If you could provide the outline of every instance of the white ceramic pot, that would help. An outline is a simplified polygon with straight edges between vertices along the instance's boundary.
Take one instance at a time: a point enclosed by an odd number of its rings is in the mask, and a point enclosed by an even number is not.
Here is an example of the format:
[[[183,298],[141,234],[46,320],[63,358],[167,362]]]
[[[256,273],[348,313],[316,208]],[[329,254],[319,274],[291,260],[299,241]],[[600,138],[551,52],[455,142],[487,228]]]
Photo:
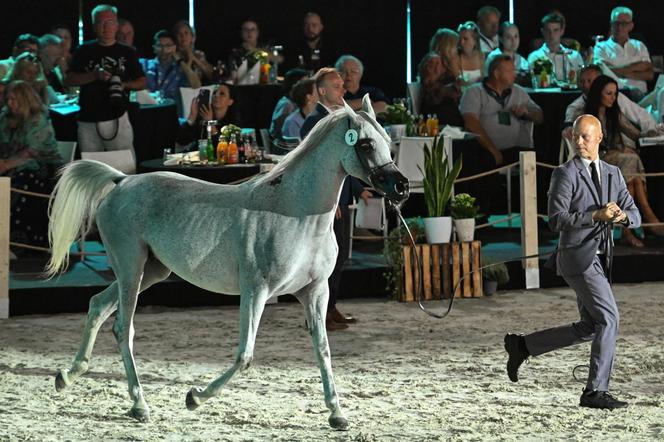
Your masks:
[[[454,219],[455,230],[457,234],[457,239],[461,242],[468,242],[473,241],[474,237],[475,225],[475,218],[467,218],[465,219]]]
[[[427,241],[430,244],[449,243],[450,241],[452,229],[452,217],[430,217],[423,219]]]
[[[406,134],[406,124],[392,124],[394,125],[390,125],[390,136],[392,140],[392,141],[399,142]]]

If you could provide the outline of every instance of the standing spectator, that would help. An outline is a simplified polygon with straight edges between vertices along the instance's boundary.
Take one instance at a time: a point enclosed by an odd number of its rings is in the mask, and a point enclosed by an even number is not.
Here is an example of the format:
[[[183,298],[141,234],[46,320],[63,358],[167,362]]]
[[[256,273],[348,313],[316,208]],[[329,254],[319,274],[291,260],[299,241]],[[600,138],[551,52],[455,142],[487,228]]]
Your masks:
[[[186,62],[177,56],[175,41],[171,33],[166,30],[160,30],[154,35],[153,42],[153,50],[156,56],[154,59],[141,59],[141,63],[147,79],[147,86],[150,91],[160,91],[163,97],[176,100],[179,96],[179,88],[184,87],[199,88],[201,85],[200,80],[197,75],[193,72],[191,65],[192,61]]]
[[[53,102],[57,102],[57,98],[55,92],[49,86],[45,76],[38,56],[28,52],[24,52],[17,57],[11,69],[5,78],[3,82],[8,83],[15,80],[22,80],[32,87],[46,106]]]
[[[117,42],[124,44],[130,47],[135,49],[134,43],[135,33],[134,28],[131,22],[125,18],[118,18],[118,30],[116,34],[116,38]]]
[[[501,12],[497,8],[490,6],[484,6],[477,11],[477,24],[479,28],[480,45],[480,49],[483,54],[487,54],[495,49],[499,46],[499,41],[497,35],[501,16]]]
[[[282,130],[283,137],[297,138],[300,139],[300,130],[305,120],[314,110],[319,98],[315,86],[315,80],[308,78],[300,81],[293,86],[291,93],[291,97],[297,108],[285,119]]]
[[[576,81],[576,75],[583,64],[583,58],[577,51],[566,47],[561,44],[561,39],[565,32],[565,27],[566,23],[563,15],[557,12],[553,12],[544,16],[541,21],[541,32],[545,41],[542,47],[530,53],[528,57],[528,63],[532,67],[537,59],[544,58],[548,58],[551,62],[553,66],[553,75],[558,82],[563,83]]]
[[[360,110],[362,107],[362,99],[365,94],[369,94],[375,114],[385,111],[389,100],[382,90],[371,86],[361,85],[361,81],[364,71],[364,67],[361,61],[357,58],[351,55],[343,55],[335,62],[335,67],[340,74],[344,82],[344,88],[346,91],[344,98],[348,105],[355,110]]]
[[[212,80],[213,68],[211,64],[207,61],[205,53],[203,51],[195,49],[194,45],[196,38],[194,30],[185,19],[176,23],[173,28],[173,33],[176,39],[178,54],[186,63],[191,63],[194,71],[204,84]]]
[[[300,68],[293,68],[286,72],[282,86],[283,95],[278,101],[272,114],[271,123],[269,130],[269,133],[272,139],[280,139],[282,135],[281,131],[285,120],[291,113],[297,109],[297,105],[292,100],[290,94],[293,86],[300,80],[307,78],[307,71]]]
[[[26,32],[26,34],[21,34],[15,41],[12,51],[12,56],[4,60],[0,60],[0,79],[4,78],[15,62],[15,58],[24,52],[29,52],[35,55],[38,53],[39,39],[35,36]]]
[[[469,85],[481,81],[483,77],[483,67],[485,56],[480,50],[479,43],[479,32],[477,26],[474,22],[470,21],[459,25],[457,30],[459,37],[459,41],[458,48],[460,56],[461,77],[464,85]]]
[[[457,80],[452,76],[445,73],[440,56],[435,52],[429,52],[423,58],[418,67],[418,72],[420,87],[420,112],[425,115],[432,114],[436,114],[440,123],[455,126],[462,127],[464,123],[458,107],[461,94]]]
[[[95,7],[92,12],[92,22],[97,39],[86,43],[77,48],[65,80],[65,86],[81,86],[79,102],[81,108],[78,123],[78,144],[82,151],[95,151],[133,149],[133,131],[127,114],[128,100],[128,91],[146,89],[147,83],[134,49],[119,43],[115,39],[118,26],[117,17],[117,8],[103,4]]]
[[[57,36],[53,34],[46,34],[39,38],[39,55],[45,76],[49,86],[56,92],[61,93],[65,93],[64,80],[64,74],[62,71],[62,60],[64,56],[62,44],[62,40]]]
[[[594,49],[594,62],[603,67],[603,73],[610,76],[616,80],[622,89],[627,89],[633,101],[639,101],[647,91],[646,81],[653,80],[654,72],[648,50],[641,41],[630,38],[629,34],[634,27],[632,10],[626,7],[620,6],[612,9],[610,22],[611,38],[597,44]]]
[[[485,75],[488,70],[488,64],[493,57],[501,54],[510,56],[513,60],[515,68],[517,72],[517,77],[524,76],[529,73],[529,66],[527,60],[517,52],[520,44],[520,36],[518,27],[514,24],[508,21],[504,21],[500,26],[498,31],[499,41],[499,47],[495,49],[487,55],[486,61],[484,65],[485,69]]]
[[[53,188],[57,167],[63,163],[58,151],[53,128],[48,117],[48,111],[32,87],[22,80],[10,82],[7,87],[6,104],[0,112],[0,175],[11,177],[13,186],[24,190],[46,194],[50,194]],[[48,247],[48,218],[47,214],[48,200],[44,198],[27,196],[11,193],[11,240],[37,246]]]
[[[314,12],[309,12],[304,16],[303,23],[303,38],[292,45],[292,49],[288,53],[286,61],[290,67],[301,67],[311,72],[315,72],[322,67],[331,66],[336,58],[337,54],[330,40],[323,40],[323,34],[324,27],[320,15]]]

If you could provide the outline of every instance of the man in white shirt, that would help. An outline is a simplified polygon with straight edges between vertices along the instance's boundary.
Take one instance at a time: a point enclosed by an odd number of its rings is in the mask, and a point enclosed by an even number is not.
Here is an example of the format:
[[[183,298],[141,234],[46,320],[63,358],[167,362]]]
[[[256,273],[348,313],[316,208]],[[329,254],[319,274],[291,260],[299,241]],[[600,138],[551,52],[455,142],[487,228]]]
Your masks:
[[[578,84],[583,94],[580,96],[567,107],[565,115],[565,124],[567,127],[563,131],[563,135],[571,141],[572,128],[571,125],[577,117],[585,113],[586,98],[593,81],[603,73],[599,65],[589,65],[583,67],[580,72]],[[627,118],[631,122],[641,128],[643,133],[656,129],[656,121],[647,110],[632,101],[622,93],[618,93],[617,101],[621,111]]]
[[[573,81],[583,64],[583,58],[577,51],[566,47],[560,43],[565,31],[565,19],[563,15],[557,12],[553,12],[543,17],[541,21],[541,32],[545,41],[542,47],[530,53],[528,57],[528,63],[532,69],[536,60],[542,58],[548,58],[551,62],[553,66],[553,74],[558,82],[569,82]]]
[[[594,62],[602,67],[603,73],[612,77],[617,81],[621,89],[628,88],[632,99],[639,101],[647,91],[647,81],[653,80],[654,72],[648,50],[641,41],[629,38],[629,33],[634,29],[633,14],[630,8],[620,6],[613,9],[611,13],[611,38],[597,44],[594,49]]]
[[[490,6],[484,6],[477,11],[477,23],[479,30],[480,50],[485,56],[495,49],[499,47],[499,40],[498,33],[501,13],[497,8]]]

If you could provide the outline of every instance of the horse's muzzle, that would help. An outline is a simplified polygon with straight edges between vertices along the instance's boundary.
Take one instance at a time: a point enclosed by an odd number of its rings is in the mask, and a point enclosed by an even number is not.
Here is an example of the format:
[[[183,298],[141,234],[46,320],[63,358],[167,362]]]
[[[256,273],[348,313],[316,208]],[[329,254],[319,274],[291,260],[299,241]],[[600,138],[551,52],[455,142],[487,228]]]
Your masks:
[[[395,205],[399,205],[408,199],[409,195],[409,181],[398,169],[394,163],[389,163],[372,172],[369,178],[372,185],[379,193]]]

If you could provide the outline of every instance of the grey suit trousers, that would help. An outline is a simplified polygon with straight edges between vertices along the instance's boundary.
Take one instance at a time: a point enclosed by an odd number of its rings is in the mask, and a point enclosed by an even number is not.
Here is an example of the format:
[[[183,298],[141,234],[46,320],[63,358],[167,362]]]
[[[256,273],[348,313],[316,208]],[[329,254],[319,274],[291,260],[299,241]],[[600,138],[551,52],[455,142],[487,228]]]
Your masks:
[[[605,275],[599,257],[595,256],[591,266],[579,275],[563,276],[569,286],[575,290],[580,316],[580,321],[568,325],[560,326],[536,332],[525,336],[526,345],[531,355],[536,356],[557,349],[592,340],[589,375],[586,388],[591,390],[608,391],[609,384],[615,352],[616,341],[619,329],[619,314],[613,293]]]

